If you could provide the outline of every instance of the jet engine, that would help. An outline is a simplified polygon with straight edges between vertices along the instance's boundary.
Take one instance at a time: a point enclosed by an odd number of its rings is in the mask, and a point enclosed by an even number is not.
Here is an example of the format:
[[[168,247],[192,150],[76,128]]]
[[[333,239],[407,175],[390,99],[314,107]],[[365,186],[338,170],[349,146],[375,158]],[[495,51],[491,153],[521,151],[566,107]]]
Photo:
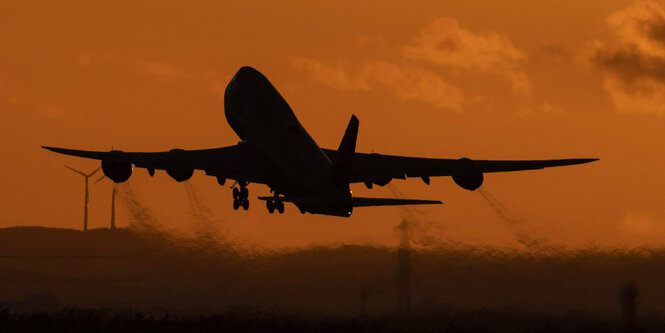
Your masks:
[[[101,165],[102,170],[105,176],[110,179],[116,183],[120,183],[125,181],[129,179],[132,173],[132,167],[131,163],[125,162],[121,162],[110,160],[102,160]]]
[[[452,176],[455,183],[459,186],[467,190],[472,191],[476,190],[482,185],[484,178],[483,173],[478,170],[474,167],[473,161],[468,158],[460,158],[460,172]]]
[[[170,167],[166,169],[167,174],[171,177],[178,182],[182,182],[187,180],[191,178],[193,174],[194,170],[192,167],[190,167],[183,165],[179,165],[171,167]]]
[[[178,182],[182,182],[187,180],[191,178],[194,171],[193,167],[189,166],[185,161],[184,150],[180,149],[174,149],[169,152],[173,157],[172,160],[180,163],[169,166],[166,170],[167,174],[171,177]]]
[[[385,178],[383,179],[376,179],[372,180],[373,183],[380,186],[384,186],[388,184],[392,179],[390,178]]]
[[[482,173],[478,173],[476,174],[453,175],[452,177],[455,183],[459,186],[469,191],[473,191],[479,188],[483,184],[484,177]]]

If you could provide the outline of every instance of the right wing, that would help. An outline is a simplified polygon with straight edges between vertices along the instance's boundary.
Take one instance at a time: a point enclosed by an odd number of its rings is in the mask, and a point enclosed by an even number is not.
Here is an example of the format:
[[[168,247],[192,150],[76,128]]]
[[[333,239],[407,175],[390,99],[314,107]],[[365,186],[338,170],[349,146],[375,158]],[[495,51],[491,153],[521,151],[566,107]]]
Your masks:
[[[204,170],[207,175],[264,184],[269,181],[266,166],[269,162],[260,154],[253,151],[249,145],[241,143],[237,145],[219,148],[198,150],[190,150],[174,149],[170,151],[158,152],[88,151],[43,146],[42,148],[61,154],[113,162],[118,163],[130,163],[137,167],[148,169],[151,173],[155,170],[170,170],[184,167],[199,170]]]

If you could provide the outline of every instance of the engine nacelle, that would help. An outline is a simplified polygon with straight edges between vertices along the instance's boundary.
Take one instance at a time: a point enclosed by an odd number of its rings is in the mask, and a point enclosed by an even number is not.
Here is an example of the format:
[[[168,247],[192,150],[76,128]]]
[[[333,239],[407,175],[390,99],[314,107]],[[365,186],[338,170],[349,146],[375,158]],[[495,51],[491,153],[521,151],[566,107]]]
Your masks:
[[[484,177],[482,173],[478,173],[476,174],[453,175],[453,179],[456,184],[461,187],[469,191],[473,191],[479,188],[483,184]]]
[[[376,179],[372,180],[373,183],[380,186],[384,186],[388,184],[392,179],[390,178],[385,178],[383,179]]]
[[[178,182],[182,182],[187,180],[191,178],[194,171],[193,167],[189,166],[187,162],[186,163],[185,151],[181,149],[172,149],[169,153],[171,156],[171,160],[177,163],[166,169],[167,174],[171,177]]]
[[[132,167],[131,163],[114,161],[112,160],[102,160],[101,165],[102,170],[105,176],[111,180],[116,183],[120,183],[125,181],[129,179],[132,173]]]
[[[459,161],[459,171],[452,177],[455,183],[459,186],[467,190],[472,191],[476,190],[482,185],[484,178],[483,173],[474,165],[474,161],[468,158],[461,158]]]
[[[182,182],[187,180],[191,178],[193,174],[194,170],[192,167],[190,167],[183,165],[179,165],[177,166],[171,167],[167,169],[166,170],[167,174],[171,177],[178,182]]]

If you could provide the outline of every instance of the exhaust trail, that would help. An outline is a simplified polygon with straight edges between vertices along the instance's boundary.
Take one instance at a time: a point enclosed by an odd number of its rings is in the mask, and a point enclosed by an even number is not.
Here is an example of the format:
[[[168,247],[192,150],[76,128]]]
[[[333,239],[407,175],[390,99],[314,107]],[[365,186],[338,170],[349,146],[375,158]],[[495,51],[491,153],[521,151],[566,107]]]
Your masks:
[[[198,193],[194,185],[191,180],[184,182],[184,185],[190,207],[190,214],[203,224],[210,224],[211,220],[210,215],[211,215],[210,211],[207,206],[203,203],[204,199]]]
[[[157,219],[152,215],[150,211],[142,201],[139,195],[135,191],[129,182],[118,184],[118,196],[123,202],[127,211],[130,228],[145,231],[156,233],[161,233],[162,231]]]
[[[517,241],[528,249],[528,250],[540,252],[551,250],[552,249],[546,245],[550,241],[545,237],[538,237],[538,238],[530,236],[524,229],[524,227],[527,221],[512,214],[509,211],[501,202],[486,189],[480,188],[477,191],[483,199],[487,202],[499,219],[506,223],[506,224],[514,233]]]
[[[394,228],[400,233],[400,248],[411,248],[412,243],[424,247],[432,247],[443,246],[441,239],[431,235],[432,231],[442,231],[441,224],[427,219],[425,212],[414,206],[404,205],[399,207],[402,218],[402,222]],[[406,195],[395,185],[390,182],[387,186],[395,198],[406,198]]]
[[[227,243],[227,239],[221,229],[222,220],[213,220],[211,211],[205,203],[205,199],[199,193],[192,181],[190,180],[183,183],[187,196],[190,208],[190,215],[195,218],[195,222],[191,224],[194,234],[196,242],[200,245],[209,248],[214,248]]]

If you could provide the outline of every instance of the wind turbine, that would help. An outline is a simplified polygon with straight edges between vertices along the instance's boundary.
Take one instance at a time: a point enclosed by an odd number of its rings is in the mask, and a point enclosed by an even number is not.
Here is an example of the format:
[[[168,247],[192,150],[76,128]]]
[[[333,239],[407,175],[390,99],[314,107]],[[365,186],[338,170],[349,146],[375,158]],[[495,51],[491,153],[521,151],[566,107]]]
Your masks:
[[[116,228],[115,221],[115,205],[116,189],[116,185],[115,181],[112,185],[111,206],[111,215],[110,226],[111,230]],[[96,184],[102,180],[106,178],[106,177],[107,176],[103,175],[97,180],[96,180],[94,184]]]
[[[83,230],[87,232],[88,218],[88,212],[89,192],[89,188],[88,183],[89,177],[93,176],[96,173],[102,168],[100,167],[96,169],[92,172],[88,174],[85,173],[68,166],[64,166],[67,168],[74,172],[75,172],[81,175],[85,178],[85,186],[84,209],[84,225]]]

